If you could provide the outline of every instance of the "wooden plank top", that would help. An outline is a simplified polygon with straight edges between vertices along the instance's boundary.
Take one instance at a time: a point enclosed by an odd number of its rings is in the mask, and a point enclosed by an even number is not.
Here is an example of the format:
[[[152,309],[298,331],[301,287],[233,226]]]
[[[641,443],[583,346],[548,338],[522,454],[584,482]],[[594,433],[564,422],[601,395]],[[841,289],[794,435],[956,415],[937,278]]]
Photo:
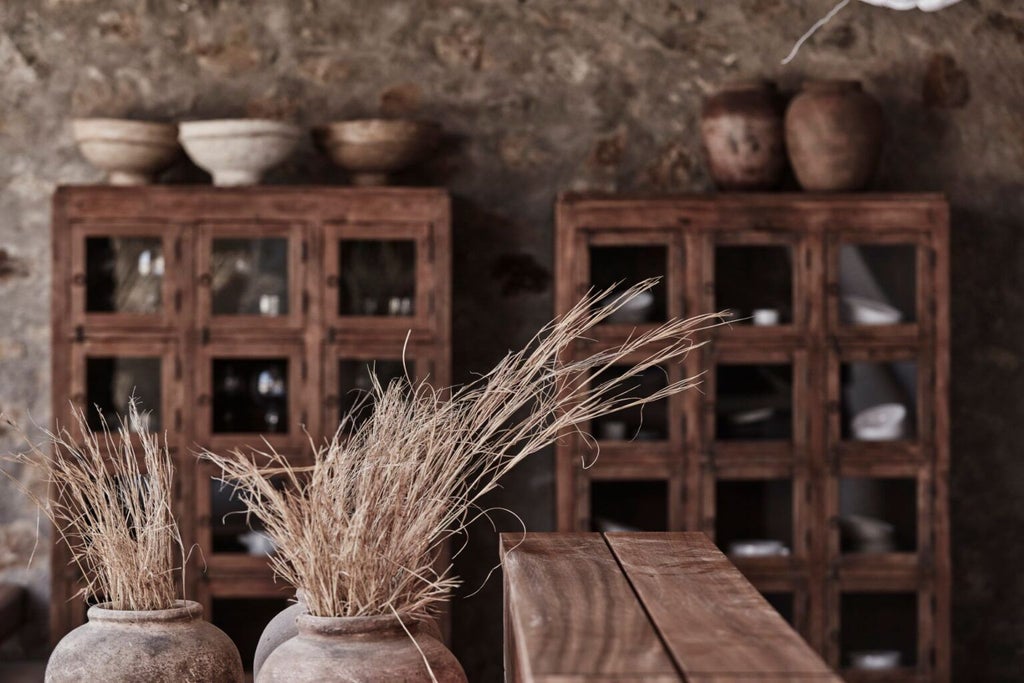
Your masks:
[[[592,680],[681,681],[679,674],[605,541],[596,533],[562,534],[503,534],[501,538],[502,559],[508,604],[512,613],[506,622],[522,656],[514,663],[521,680],[546,682]]]
[[[589,533],[502,534],[502,554],[506,594],[506,663],[514,672],[511,680],[534,681],[646,680],[721,683],[748,681],[836,681],[840,680],[703,533]]]

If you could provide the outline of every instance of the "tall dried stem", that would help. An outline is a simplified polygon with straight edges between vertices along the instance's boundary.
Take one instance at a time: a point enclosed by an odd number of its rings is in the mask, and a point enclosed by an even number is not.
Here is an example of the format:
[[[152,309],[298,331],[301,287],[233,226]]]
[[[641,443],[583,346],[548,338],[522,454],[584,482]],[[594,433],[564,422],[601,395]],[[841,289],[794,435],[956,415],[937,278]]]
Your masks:
[[[203,455],[222,469],[224,479],[235,486],[250,512],[262,520],[278,551],[269,559],[277,575],[303,592],[311,614],[321,616],[365,616],[397,613],[415,618],[427,617],[458,583],[450,566],[438,567],[436,560],[443,545],[481,513],[482,498],[497,486],[501,478],[526,457],[579,429],[578,425],[610,413],[660,400],[696,386],[697,377],[674,381],[651,394],[638,397],[633,390],[640,374],[681,360],[699,344],[690,336],[712,325],[717,316],[708,315],[668,322],[577,360],[568,353],[595,326],[657,281],[645,281],[617,295],[609,291],[592,293],[562,317],[545,326],[523,350],[509,354],[484,376],[449,392],[404,378],[383,386],[375,381],[371,391],[372,415],[358,425],[350,415],[330,441],[314,448],[313,466],[297,467],[275,451]]]
[[[119,419],[119,427],[113,434],[104,418],[100,432],[92,432],[82,411],[72,410],[81,436],[76,438],[66,429],[45,432],[45,444],[32,444],[16,424],[6,421],[29,442],[29,451],[3,459],[41,470],[49,481],[49,498],[42,500],[4,469],[15,484],[41,508],[70,550],[73,563],[77,565],[85,580],[79,593],[107,601],[113,610],[152,610],[172,608],[180,594],[175,576],[177,567],[184,563],[184,547],[172,510],[173,465],[164,439],[148,432],[134,397],[130,402],[128,419]],[[135,434],[141,447],[137,449],[131,435]]]

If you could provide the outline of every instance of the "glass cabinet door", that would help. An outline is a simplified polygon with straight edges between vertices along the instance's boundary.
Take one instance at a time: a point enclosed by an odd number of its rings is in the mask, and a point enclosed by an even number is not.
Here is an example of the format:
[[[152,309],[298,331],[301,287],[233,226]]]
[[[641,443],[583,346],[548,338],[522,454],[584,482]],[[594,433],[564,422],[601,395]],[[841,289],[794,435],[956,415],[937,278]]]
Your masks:
[[[197,255],[198,279],[198,316],[201,324],[213,330],[230,333],[242,329],[301,328],[303,316],[302,257],[304,251],[301,227],[278,224],[241,225],[208,225],[202,226]]]
[[[829,325],[835,334],[860,337],[895,336],[914,336],[917,325],[930,323],[930,312],[925,297],[934,295],[928,258],[928,249],[919,235],[886,233],[874,237],[834,235],[830,238],[828,258]]]
[[[639,326],[653,325],[684,314],[685,291],[683,272],[683,250],[681,238],[676,234],[657,231],[619,231],[603,229],[588,236],[583,260],[584,278],[579,296],[583,296],[588,290],[611,292],[598,304],[611,303],[626,289],[647,279],[658,278],[659,282],[654,287],[626,302],[600,325],[598,330],[610,334],[624,334]]]
[[[395,343],[379,343],[371,350],[364,344],[350,346],[344,345],[329,345],[325,351],[324,368],[324,391],[325,403],[324,424],[326,433],[332,433],[341,425],[344,432],[352,432],[364,423],[373,413],[373,400],[371,395],[373,376],[385,388],[393,381],[399,381],[406,387],[408,379],[414,385],[423,380],[428,380],[434,387],[438,386],[435,375],[436,361],[431,350],[415,346],[405,348]]]
[[[247,444],[260,448],[264,439],[277,449],[303,444],[302,428],[308,417],[303,391],[308,373],[299,345],[246,343],[242,345],[212,343],[203,347],[197,361],[197,432],[205,443],[230,447]]]
[[[347,330],[404,332],[410,330],[420,333],[436,329],[434,291],[437,285],[432,253],[432,228],[428,225],[379,224],[327,224],[324,258],[325,294],[325,317],[331,321],[335,336],[344,336]]]
[[[90,327],[161,327],[171,324],[181,306],[180,284],[178,280],[181,245],[179,227],[167,224],[82,223],[74,225],[71,232],[72,286],[71,313],[74,324]]]
[[[736,234],[726,232],[713,235],[705,257],[705,310],[724,312],[731,324],[721,329],[721,333],[761,336],[791,335],[805,329],[809,323],[807,306],[803,305],[811,296],[808,269],[809,251],[806,242],[795,234]]]
[[[93,342],[86,340],[75,345],[71,368],[71,399],[74,404],[85,412],[87,426],[92,431],[101,431],[104,419],[112,432],[120,429],[122,417],[127,423],[130,397],[135,396],[143,413],[143,424],[151,433],[166,434],[173,445],[174,438],[181,428],[181,413],[178,398],[180,391],[180,360],[174,342]],[[62,425],[70,426],[69,415],[59,416]]]

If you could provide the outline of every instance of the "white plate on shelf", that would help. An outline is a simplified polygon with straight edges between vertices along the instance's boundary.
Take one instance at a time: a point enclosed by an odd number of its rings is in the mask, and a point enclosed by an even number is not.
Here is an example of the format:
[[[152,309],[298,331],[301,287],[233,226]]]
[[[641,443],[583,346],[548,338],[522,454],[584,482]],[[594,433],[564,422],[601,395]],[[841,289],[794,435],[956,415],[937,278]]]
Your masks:
[[[861,411],[855,415],[851,423],[851,430],[856,440],[863,441],[889,441],[903,439],[906,435],[906,428],[907,408],[903,404],[895,403],[886,403],[876,405]]]
[[[892,325],[901,322],[903,316],[900,310],[886,303],[858,296],[844,296],[842,299],[844,319],[848,323],[860,325]]]
[[[734,541],[728,544],[728,555],[732,557],[750,558],[751,557],[782,557],[790,555],[790,550],[782,541],[773,539],[752,539],[748,540]]]

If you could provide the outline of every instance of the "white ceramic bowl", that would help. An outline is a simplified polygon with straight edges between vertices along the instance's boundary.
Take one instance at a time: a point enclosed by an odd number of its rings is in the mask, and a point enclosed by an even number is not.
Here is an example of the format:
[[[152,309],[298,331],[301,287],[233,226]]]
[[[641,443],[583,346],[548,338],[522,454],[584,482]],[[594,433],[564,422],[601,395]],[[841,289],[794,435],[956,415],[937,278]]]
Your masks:
[[[896,650],[870,650],[868,651],[855,651],[850,654],[851,665],[852,669],[877,671],[897,669],[901,663],[901,653]]]
[[[108,182],[113,185],[140,185],[150,183],[154,174],[171,164],[180,152],[177,139],[177,126],[173,124],[119,119],[91,118],[72,120],[73,135],[83,156],[94,166],[106,172]]]
[[[618,324],[637,324],[647,322],[654,303],[654,296],[649,290],[638,293],[628,300],[618,309],[607,318],[607,323]],[[621,295],[614,293],[600,302],[602,305],[610,303]]]
[[[904,405],[897,403],[884,403],[863,410],[856,414],[852,420],[851,427],[855,439],[862,441],[890,441],[905,438],[906,434],[905,426],[907,415],[907,409]]]
[[[791,553],[789,549],[782,541],[770,539],[751,539],[731,542],[728,547],[728,555],[734,557],[768,557],[787,556]]]
[[[422,121],[395,119],[363,119],[330,123],[314,130],[314,141],[337,165],[348,171],[354,185],[386,185],[390,174],[418,163],[435,148],[441,137],[441,127],[435,123]]]
[[[899,323],[903,317],[900,310],[885,303],[863,297],[851,296],[845,296],[842,300],[844,311],[844,318],[847,323],[861,325],[890,325]]]
[[[257,119],[228,119],[224,120],[193,121],[180,123],[179,139],[192,161],[213,175],[213,184],[217,186],[234,186],[258,184],[265,171],[285,160],[294,150],[300,135],[300,129],[293,125],[277,121]]]

